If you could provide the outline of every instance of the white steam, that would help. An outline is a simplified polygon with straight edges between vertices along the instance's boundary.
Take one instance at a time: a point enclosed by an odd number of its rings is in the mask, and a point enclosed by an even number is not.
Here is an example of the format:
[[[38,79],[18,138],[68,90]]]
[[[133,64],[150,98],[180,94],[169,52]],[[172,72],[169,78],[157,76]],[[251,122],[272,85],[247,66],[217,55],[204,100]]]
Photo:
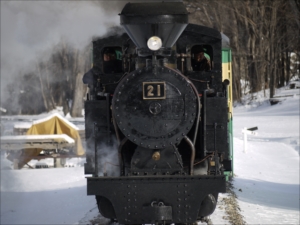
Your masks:
[[[102,3],[85,1],[1,1],[1,95],[1,99],[5,95],[4,90],[6,85],[18,76],[22,75],[28,71],[31,71],[37,61],[43,58],[46,59],[51,53],[52,47],[63,39],[76,48],[81,49],[85,47],[95,36],[101,36],[106,33],[108,27],[119,25],[119,16],[116,8],[108,11],[104,8]]]
[[[113,146],[108,146],[104,144],[100,145],[98,149],[98,162],[99,168],[98,175],[101,176],[120,176],[120,168],[118,154],[118,148],[116,142],[115,142]]]

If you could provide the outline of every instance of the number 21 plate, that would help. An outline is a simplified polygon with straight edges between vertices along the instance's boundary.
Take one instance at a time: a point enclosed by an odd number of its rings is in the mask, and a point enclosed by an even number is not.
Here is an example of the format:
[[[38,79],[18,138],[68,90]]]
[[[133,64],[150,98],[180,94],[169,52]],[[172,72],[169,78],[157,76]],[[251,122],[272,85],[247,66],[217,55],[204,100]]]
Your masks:
[[[143,82],[143,98],[144,100],[153,99],[166,99],[166,83],[164,82]]]

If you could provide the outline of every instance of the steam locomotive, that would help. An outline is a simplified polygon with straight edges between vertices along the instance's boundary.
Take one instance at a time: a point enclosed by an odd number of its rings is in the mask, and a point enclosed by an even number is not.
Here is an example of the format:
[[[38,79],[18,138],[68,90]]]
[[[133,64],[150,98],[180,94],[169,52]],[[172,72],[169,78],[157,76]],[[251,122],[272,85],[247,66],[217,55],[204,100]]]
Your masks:
[[[85,102],[86,156],[85,173],[87,177],[87,195],[95,195],[100,213],[105,217],[117,221],[122,224],[153,224],[163,223],[190,224],[207,218],[215,209],[219,193],[226,192],[226,180],[232,173],[232,148],[231,67],[231,54],[228,41],[215,29],[188,23],[188,13],[182,2],[155,2],[150,3],[127,3],[120,14],[121,28],[116,28],[106,36],[93,41],[93,68],[84,75],[83,80],[90,88]],[[209,67],[204,70],[196,69],[201,57]]]

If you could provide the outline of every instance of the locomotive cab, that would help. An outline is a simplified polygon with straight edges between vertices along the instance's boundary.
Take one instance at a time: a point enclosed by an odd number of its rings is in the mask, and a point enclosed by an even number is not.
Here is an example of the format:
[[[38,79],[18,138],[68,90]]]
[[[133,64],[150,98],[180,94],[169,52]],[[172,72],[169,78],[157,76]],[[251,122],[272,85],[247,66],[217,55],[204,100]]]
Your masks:
[[[120,14],[121,23],[126,33],[107,37],[94,41],[94,72],[98,85],[93,97],[85,102],[85,115],[87,147],[87,161],[84,172],[93,176],[87,178],[87,187],[88,195],[95,195],[100,212],[105,217],[118,220],[119,223],[130,224],[161,223],[192,223],[205,218],[215,210],[218,193],[226,191],[226,179],[223,172],[232,169],[223,165],[230,165],[228,149],[227,101],[222,80],[221,57],[221,34],[213,29],[188,23],[188,14],[182,2],[162,2],[160,3],[128,3]],[[196,69],[196,63],[192,60],[199,51],[200,47],[208,59],[209,69],[202,71]],[[116,172],[111,171],[114,166]]]

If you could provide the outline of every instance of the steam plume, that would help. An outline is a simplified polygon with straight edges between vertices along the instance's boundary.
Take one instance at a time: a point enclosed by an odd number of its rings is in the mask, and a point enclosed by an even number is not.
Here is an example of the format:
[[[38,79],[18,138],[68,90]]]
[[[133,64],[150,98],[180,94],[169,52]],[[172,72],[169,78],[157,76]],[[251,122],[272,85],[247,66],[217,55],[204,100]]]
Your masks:
[[[78,1],[1,1],[1,99],[5,98],[4,88],[8,83],[32,69],[34,62],[42,58],[46,59],[51,53],[51,48],[61,40],[62,38],[75,47],[80,49],[84,47],[91,41],[93,36],[101,36],[106,33],[106,28],[119,24],[119,19],[116,10],[107,11],[102,4],[96,4],[98,2]]]

